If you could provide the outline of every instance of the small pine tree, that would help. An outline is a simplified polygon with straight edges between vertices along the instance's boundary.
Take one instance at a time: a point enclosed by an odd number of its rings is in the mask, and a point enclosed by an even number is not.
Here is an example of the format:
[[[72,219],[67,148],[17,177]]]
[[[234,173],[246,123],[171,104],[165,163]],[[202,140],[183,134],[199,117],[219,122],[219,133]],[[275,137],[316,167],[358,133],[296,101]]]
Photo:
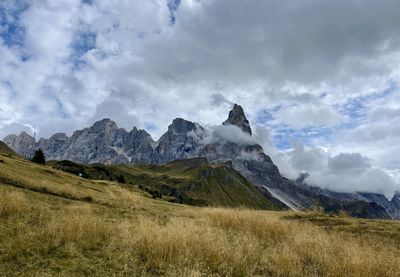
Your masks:
[[[118,183],[122,183],[125,184],[126,183],[125,179],[123,175],[118,176],[116,178]]]
[[[36,150],[34,155],[31,161],[39,164],[44,164],[46,163],[44,154],[42,150],[41,149],[37,149],[39,150]]]

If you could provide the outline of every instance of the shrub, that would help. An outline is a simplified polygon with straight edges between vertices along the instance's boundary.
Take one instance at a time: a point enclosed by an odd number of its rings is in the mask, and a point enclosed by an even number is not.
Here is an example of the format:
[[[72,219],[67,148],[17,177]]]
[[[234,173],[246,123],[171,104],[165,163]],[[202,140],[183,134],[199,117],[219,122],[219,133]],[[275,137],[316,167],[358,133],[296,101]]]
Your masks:
[[[31,161],[39,164],[44,164],[46,163],[45,158],[45,156],[42,150],[41,149],[37,149],[39,150],[36,150],[34,155]]]
[[[122,183],[125,184],[126,183],[125,179],[123,175],[118,176],[116,178],[118,183]]]

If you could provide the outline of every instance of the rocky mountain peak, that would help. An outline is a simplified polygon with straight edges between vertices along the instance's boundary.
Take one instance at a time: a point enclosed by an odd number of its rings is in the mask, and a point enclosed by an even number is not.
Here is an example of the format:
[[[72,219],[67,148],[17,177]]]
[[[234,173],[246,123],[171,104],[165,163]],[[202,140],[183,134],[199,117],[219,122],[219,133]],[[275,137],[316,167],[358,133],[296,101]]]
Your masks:
[[[180,134],[185,134],[195,129],[196,128],[196,124],[190,121],[180,118],[175,118],[172,123],[168,128],[169,131]]]
[[[29,158],[31,158],[33,154],[36,147],[36,143],[35,138],[23,131],[19,136],[13,135],[8,135],[8,136],[4,138],[4,142],[11,148],[16,152],[21,154],[23,156]]]
[[[30,135],[24,131],[23,130],[20,134],[20,138],[23,139],[33,140],[34,138]]]
[[[136,126],[134,126],[131,131],[131,132],[136,133],[140,131],[141,131],[143,130],[139,130]]]
[[[116,123],[108,118],[105,118],[101,120],[94,123],[90,129],[95,132],[104,132],[105,130],[118,129],[118,127]]]
[[[66,139],[69,137],[64,133],[57,133],[53,135],[49,138],[52,139],[58,140],[61,139]]]
[[[223,121],[223,125],[234,125],[240,128],[245,132],[251,135],[252,131],[249,122],[246,117],[244,113],[243,109],[240,105],[236,104],[234,104],[233,108],[229,113],[228,119],[224,122]]]

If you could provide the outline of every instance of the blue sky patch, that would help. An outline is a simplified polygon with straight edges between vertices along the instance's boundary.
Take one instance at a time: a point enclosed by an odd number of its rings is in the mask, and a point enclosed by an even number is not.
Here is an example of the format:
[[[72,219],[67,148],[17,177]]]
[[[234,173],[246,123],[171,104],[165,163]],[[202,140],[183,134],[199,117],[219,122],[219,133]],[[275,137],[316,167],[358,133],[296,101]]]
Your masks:
[[[358,97],[353,99],[344,105],[334,107],[342,114],[348,116],[350,120],[339,127],[342,129],[349,129],[354,128],[364,123],[368,120],[367,116],[368,116],[369,109],[371,104],[380,99],[383,99],[389,96],[398,89],[397,85],[395,83],[391,82],[386,90],[365,96]]]
[[[167,4],[168,7],[170,12],[170,25],[171,25],[175,24],[176,20],[175,13],[178,9],[181,1],[179,0],[169,0]]]
[[[95,0],[82,0],[82,3],[85,4],[92,5],[94,1]]]
[[[88,32],[82,32],[77,34],[72,46],[73,50],[73,53],[71,58],[73,63],[75,67],[78,67],[84,63],[81,58],[84,54],[90,50],[95,48],[96,44],[96,33],[87,31]]]
[[[8,47],[15,47],[15,46],[19,47],[23,46],[25,34],[25,30],[19,23],[20,16],[27,10],[28,4],[22,2],[21,0],[15,8],[15,9],[11,10],[7,8],[6,4],[0,4],[0,36]]]

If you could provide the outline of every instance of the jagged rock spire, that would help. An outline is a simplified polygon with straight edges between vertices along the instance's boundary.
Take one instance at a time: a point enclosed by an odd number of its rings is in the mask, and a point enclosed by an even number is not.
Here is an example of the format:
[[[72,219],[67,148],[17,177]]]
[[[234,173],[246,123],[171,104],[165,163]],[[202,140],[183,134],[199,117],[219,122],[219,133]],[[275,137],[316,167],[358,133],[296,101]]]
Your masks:
[[[236,104],[234,104],[233,109],[229,112],[229,116],[227,120],[222,124],[225,125],[234,125],[240,128],[245,132],[251,135],[252,135],[252,131],[249,122],[246,117],[244,113],[243,109],[240,105]]]

